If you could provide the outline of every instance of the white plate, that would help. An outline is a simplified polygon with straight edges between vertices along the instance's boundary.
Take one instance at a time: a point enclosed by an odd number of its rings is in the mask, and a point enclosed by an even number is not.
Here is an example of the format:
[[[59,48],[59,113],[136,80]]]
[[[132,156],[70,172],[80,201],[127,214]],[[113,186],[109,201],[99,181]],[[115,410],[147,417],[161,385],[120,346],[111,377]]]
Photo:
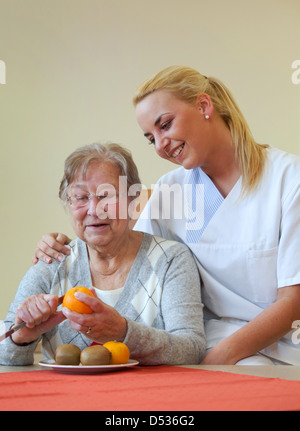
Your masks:
[[[81,365],[76,366],[70,365],[59,365],[54,362],[50,362],[40,361],[39,364],[41,366],[50,368],[55,371],[60,373],[75,374],[95,374],[114,371],[137,365],[139,362],[133,359],[129,359],[129,360],[126,364],[110,365],[85,366]]]

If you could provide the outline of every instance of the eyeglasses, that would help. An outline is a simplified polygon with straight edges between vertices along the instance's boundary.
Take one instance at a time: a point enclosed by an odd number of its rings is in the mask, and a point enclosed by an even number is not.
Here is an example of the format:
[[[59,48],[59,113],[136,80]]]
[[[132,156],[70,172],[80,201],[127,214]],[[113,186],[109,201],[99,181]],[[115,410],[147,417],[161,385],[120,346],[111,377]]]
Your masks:
[[[119,198],[116,194],[112,194],[96,195],[92,193],[85,193],[80,194],[73,194],[69,196],[67,196],[67,200],[70,205],[75,209],[81,208],[87,206],[93,197],[97,198],[98,202],[102,202],[104,205],[109,204],[115,204],[119,202]]]

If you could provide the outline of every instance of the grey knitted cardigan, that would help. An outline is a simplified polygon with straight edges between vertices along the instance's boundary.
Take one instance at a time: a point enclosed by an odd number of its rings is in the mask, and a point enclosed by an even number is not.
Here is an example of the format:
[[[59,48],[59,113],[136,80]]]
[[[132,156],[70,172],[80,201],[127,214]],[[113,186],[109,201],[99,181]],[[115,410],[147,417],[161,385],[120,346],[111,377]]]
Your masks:
[[[131,357],[146,365],[169,364],[196,364],[200,362],[205,352],[205,340],[199,274],[192,254],[185,245],[145,233],[143,240],[115,308],[127,320],[128,328],[124,341],[130,349]],[[13,324],[17,307],[29,296],[44,293],[49,293],[61,296],[74,286],[92,286],[86,243],[77,238],[70,243],[71,254],[64,257],[62,262],[54,261],[51,265],[41,261],[31,267],[23,278],[4,322],[7,328]],[[83,334],[72,329],[66,320],[42,336],[42,351],[46,360],[53,359],[57,346],[68,343],[77,344],[82,350],[93,342]],[[39,340],[25,346],[18,346],[8,338],[0,344],[0,363],[6,365],[21,365],[32,364],[34,359],[33,355]]]

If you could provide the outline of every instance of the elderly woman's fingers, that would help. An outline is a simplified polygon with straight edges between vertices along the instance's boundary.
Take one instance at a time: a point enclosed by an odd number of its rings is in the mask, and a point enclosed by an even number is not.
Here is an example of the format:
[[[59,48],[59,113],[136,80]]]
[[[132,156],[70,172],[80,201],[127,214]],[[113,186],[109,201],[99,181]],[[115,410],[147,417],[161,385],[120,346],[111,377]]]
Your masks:
[[[17,331],[11,336],[14,342],[18,344],[29,343],[38,339],[40,335],[50,330],[65,319],[65,316],[60,312],[56,312],[58,302],[58,298],[56,295],[46,294],[41,294],[39,295],[34,295],[26,299],[17,309],[15,323],[17,324],[22,321],[26,321],[26,326]]]
[[[50,315],[52,315],[56,311],[58,300],[57,296],[53,295],[42,295],[34,295],[26,299],[18,308],[16,314],[17,321],[25,321],[28,328],[33,328],[48,320]]]
[[[94,312],[90,314],[81,314],[70,310],[65,307],[61,310],[69,321],[70,326],[75,330],[81,332],[94,341],[101,343],[112,340],[123,340],[127,331],[127,322],[125,318],[119,314],[117,310],[101,301],[98,297],[92,297],[81,292],[76,292],[76,298],[90,306]]]
[[[75,298],[84,303],[88,305],[94,312],[98,312],[99,313],[103,311],[103,307],[104,303],[96,296],[95,291],[94,289],[90,289],[92,292],[94,296],[86,295],[88,294],[79,291],[74,294]]]
[[[70,310],[66,307],[62,307],[62,312],[64,315],[69,321],[70,326],[75,330],[81,332],[86,332],[87,328],[93,326],[94,324],[94,316],[91,314],[81,314]]]

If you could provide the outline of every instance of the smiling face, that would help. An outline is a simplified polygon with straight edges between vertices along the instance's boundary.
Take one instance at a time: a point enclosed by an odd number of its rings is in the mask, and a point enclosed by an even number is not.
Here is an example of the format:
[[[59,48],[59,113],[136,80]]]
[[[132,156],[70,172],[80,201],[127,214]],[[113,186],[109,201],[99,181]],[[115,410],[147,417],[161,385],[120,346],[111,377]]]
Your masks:
[[[86,205],[82,207],[70,204],[70,214],[73,228],[77,236],[92,247],[97,247],[106,246],[120,238],[128,228],[127,205],[127,200],[126,186],[121,183],[122,190],[120,190],[119,177],[120,173],[118,168],[113,164],[106,162],[91,162],[84,178],[80,171],[68,189],[68,196],[81,202],[87,200]],[[122,206],[122,215],[120,218],[120,209]],[[90,200],[86,199],[90,194]]]
[[[211,149],[211,138],[209,121],[204,118],[206,114],[211,116],[213,111],[213,107],[209,97],[205,94],[199,95],[195,104],[189,104],[176,97],[174,94],[164,90],[158,90],[148,95],[137,104],[136,109],[137,120],[147,139],[155,145],[155,149],[159,156],[174,163],[182,165],[185,169],[190,169],[205,165]]]

